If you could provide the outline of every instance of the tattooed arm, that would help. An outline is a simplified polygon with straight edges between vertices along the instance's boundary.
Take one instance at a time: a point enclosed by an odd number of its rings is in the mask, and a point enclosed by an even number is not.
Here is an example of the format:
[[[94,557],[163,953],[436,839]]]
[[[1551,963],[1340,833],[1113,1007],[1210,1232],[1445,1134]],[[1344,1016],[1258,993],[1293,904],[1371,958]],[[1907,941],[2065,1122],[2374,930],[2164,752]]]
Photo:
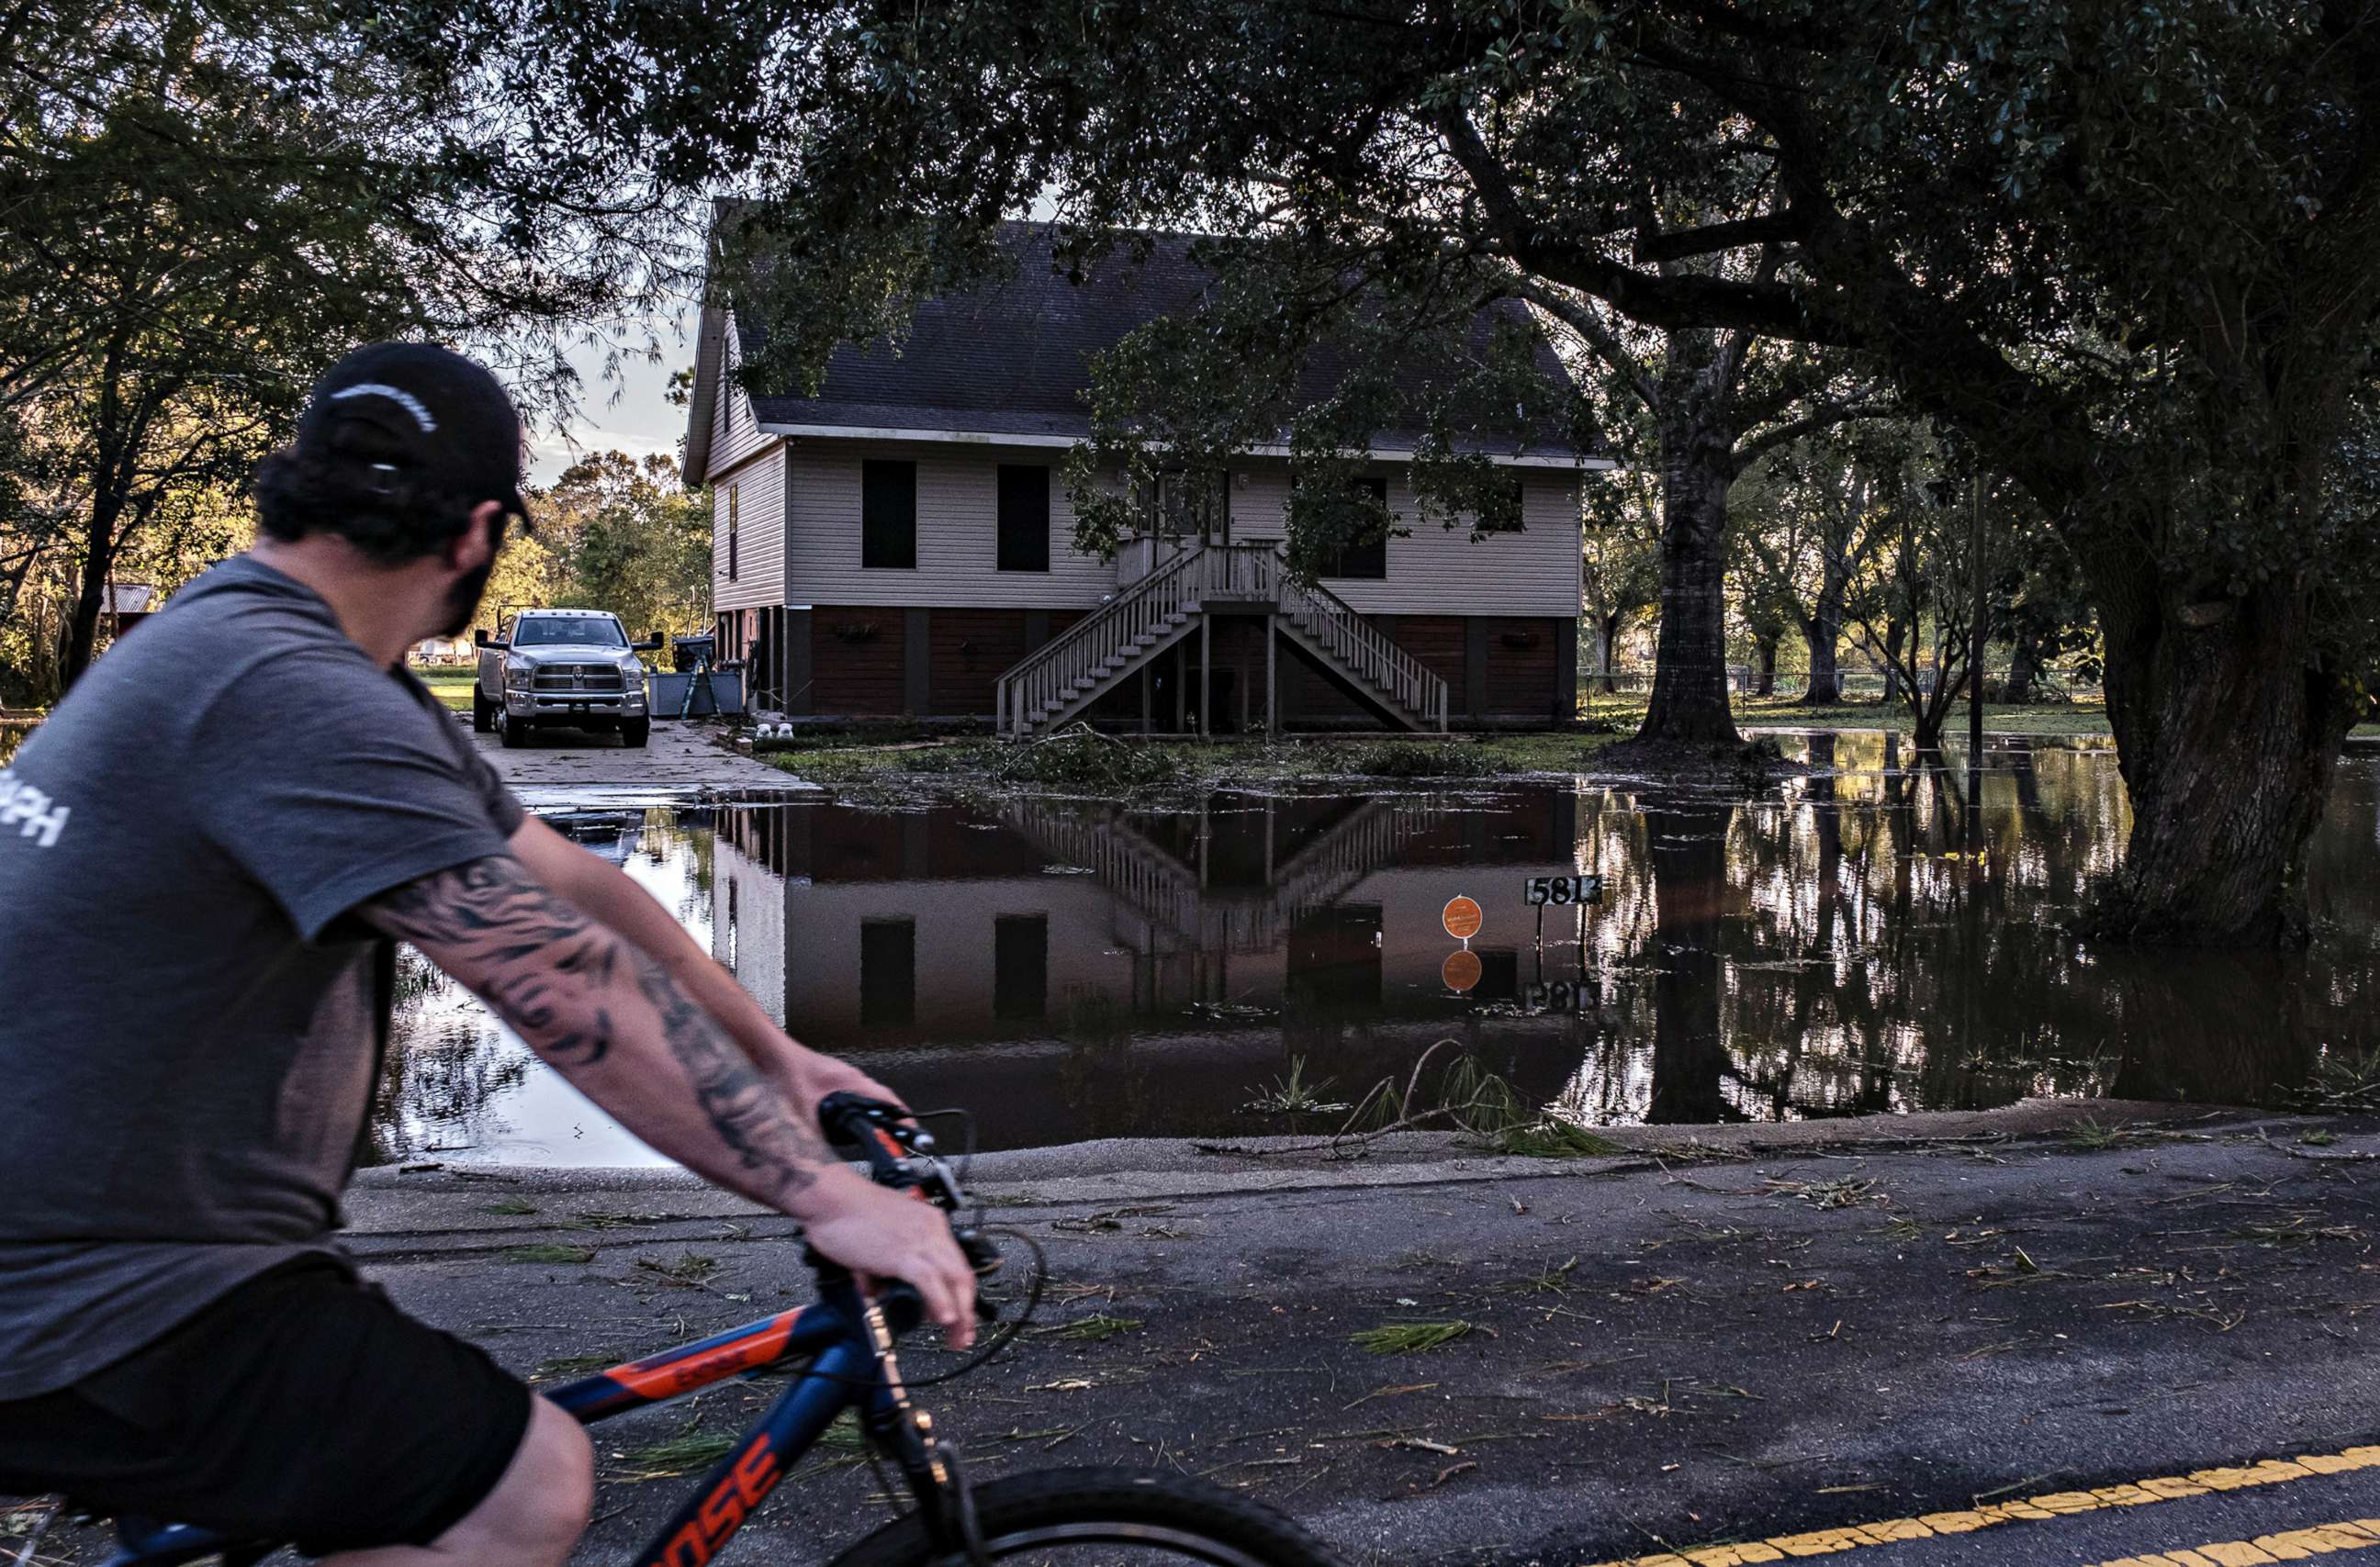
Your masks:
[[[930,1313],[962,1347],[971,1333],[972,1276],[939,1211],[880,1188],[833,1159],[812,1118],[815,1105],[795,1105],[654,958],[538,881],[516,858],[504,855],[481,858],[383,893],[357,911],[380,931],[413,944],[431,962],[487,1002],[542,1059],[646,1142],[712,1182],[803,1221],[812,1241],[828,1256],[868,1277],[903,1279],[918,1288]]]
[[[529,816],[509,842],[512,852],[538,881],[642,950],[669,974],[695,1002],[718,1021],[739,1049],[797,1105],[814,1106],[830,1093],[842,1090],[900,1102],[898,1096],[856,1068],[800,1045],[768,1015],[727,970],[698,945],[673,915],[619,868]]]

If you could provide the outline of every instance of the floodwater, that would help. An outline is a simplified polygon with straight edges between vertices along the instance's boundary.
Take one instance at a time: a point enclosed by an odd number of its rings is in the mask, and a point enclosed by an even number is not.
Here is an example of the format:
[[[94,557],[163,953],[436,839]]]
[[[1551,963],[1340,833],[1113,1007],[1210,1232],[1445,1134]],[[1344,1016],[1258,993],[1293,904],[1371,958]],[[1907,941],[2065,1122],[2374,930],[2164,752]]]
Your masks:
[[[2031,1094],[2254,1099],[2330,1053],[2380,1047],[2371,1005],[2380,958],[2380,764],[2350,757],[2310,856],[2316,944],[2294,958],[2085,949],[2060,929],[2093,881],[2119,863],[2128,811],[2107,743],[2005,740],[1989,746],[1974,806],[1961,755],[1930,771],[1882,733],[1789,740],[1817,771],[1758,799],[1552,784],[1347,796],[1213,795],[1199,809],[1159,813],[1045,799],[885,810],[820,800],[689,809],[558,811],[548,819],[636,876],[807,1043],[848,1057],[917,1104],[971,1108],[986,1149],[1147,1135],[1218,1138],[1335,1126],[1245,1109],[1294,1069],[1326,1100],[1353,1100],[1449,1039],[1531,1098],[1587,1124],[1720,1122],[1999,1105]],[[372,1139],[381,1159],[613,1165],[657,1159],[547,1070],[471,999],[415,960],[406,969],[393,1070],[377,1103]],[[1531,878],[1600,875],[1600,902],[1538,913],[1525,899]],[[1457,894],[1483,907],[1472,964],[1440,922]]]

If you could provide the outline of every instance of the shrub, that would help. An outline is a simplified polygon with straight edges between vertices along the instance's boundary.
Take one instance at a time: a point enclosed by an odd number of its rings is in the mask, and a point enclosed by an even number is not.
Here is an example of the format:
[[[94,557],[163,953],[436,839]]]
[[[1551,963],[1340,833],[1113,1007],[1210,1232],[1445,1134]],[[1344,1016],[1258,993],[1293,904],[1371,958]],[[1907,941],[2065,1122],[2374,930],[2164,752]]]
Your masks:
[[[1044,738],[1019,743],[957,745],[917,753],[910,767],[915,771],[976,774],[999,784],[1094,795],[1117,795],[1183,783],[1185,773],[1180,758],[1168,749],[1111,737],[1079,725]]]
[[[1344,774],[1393,779],[1466,779],[1500,776],[1512,771],[1506,761],[1468,743],[1390,741],[1374,743],[1342,752],[1333,759],[1334,771]]]

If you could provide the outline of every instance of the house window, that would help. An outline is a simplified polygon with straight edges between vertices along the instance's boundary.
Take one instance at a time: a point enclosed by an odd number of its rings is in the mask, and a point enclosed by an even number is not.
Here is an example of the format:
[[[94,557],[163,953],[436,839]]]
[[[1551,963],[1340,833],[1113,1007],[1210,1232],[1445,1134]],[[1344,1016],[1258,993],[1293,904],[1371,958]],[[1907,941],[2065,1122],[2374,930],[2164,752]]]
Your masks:
[[[916,1004],[916,930],[914,919],[864,919],[860,925],[860,1022],[863,1026],[905,1026],[914,1022]]]
[[[1004,464],[998,466],[997,570],[1005,571],[1047,572],[1050,568],[1050,471],[1046,467]]]
[[[867,460],[862,463],[862,566],[867,568],[914,569],[917,564],[916,464],[910,461]]]
[[[1376,513],[1379,535],[1366,541],[1343,545],[1333,559],[1330,569],[1321,573],[1327,577],[1384,579],[1387,574],[1387,483],[1383,478],[1355,480],[1354,488],[1357,493],[1367,496]]]
[[[737,485],[732,483],[727,486],[725,501],[726,510],[726,577],[729,581],[736,581],[739,572]]]
[[[1222,518],[1224,499],[1223,476],[1217,472],[1160,471],[1149,504],[1148,528],[1151,533],[1177,537],[1210,537]]]
[[[1045,1015],[1047,1008],[1049,926],[1047,915],[996,917],[992,1010],[996,1019],[1037,1019]]]

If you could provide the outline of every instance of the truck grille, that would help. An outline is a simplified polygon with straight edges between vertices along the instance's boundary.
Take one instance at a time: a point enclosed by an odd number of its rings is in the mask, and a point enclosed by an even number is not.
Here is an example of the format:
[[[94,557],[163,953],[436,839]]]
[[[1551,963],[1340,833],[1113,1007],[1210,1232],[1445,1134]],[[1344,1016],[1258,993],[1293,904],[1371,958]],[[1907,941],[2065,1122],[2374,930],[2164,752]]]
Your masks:
[[[533,688],[538,691],[559,692],[587,691],[617,693],[625,689],[622,671],[612,664],[545,665],[537,670],[533,678]]]

